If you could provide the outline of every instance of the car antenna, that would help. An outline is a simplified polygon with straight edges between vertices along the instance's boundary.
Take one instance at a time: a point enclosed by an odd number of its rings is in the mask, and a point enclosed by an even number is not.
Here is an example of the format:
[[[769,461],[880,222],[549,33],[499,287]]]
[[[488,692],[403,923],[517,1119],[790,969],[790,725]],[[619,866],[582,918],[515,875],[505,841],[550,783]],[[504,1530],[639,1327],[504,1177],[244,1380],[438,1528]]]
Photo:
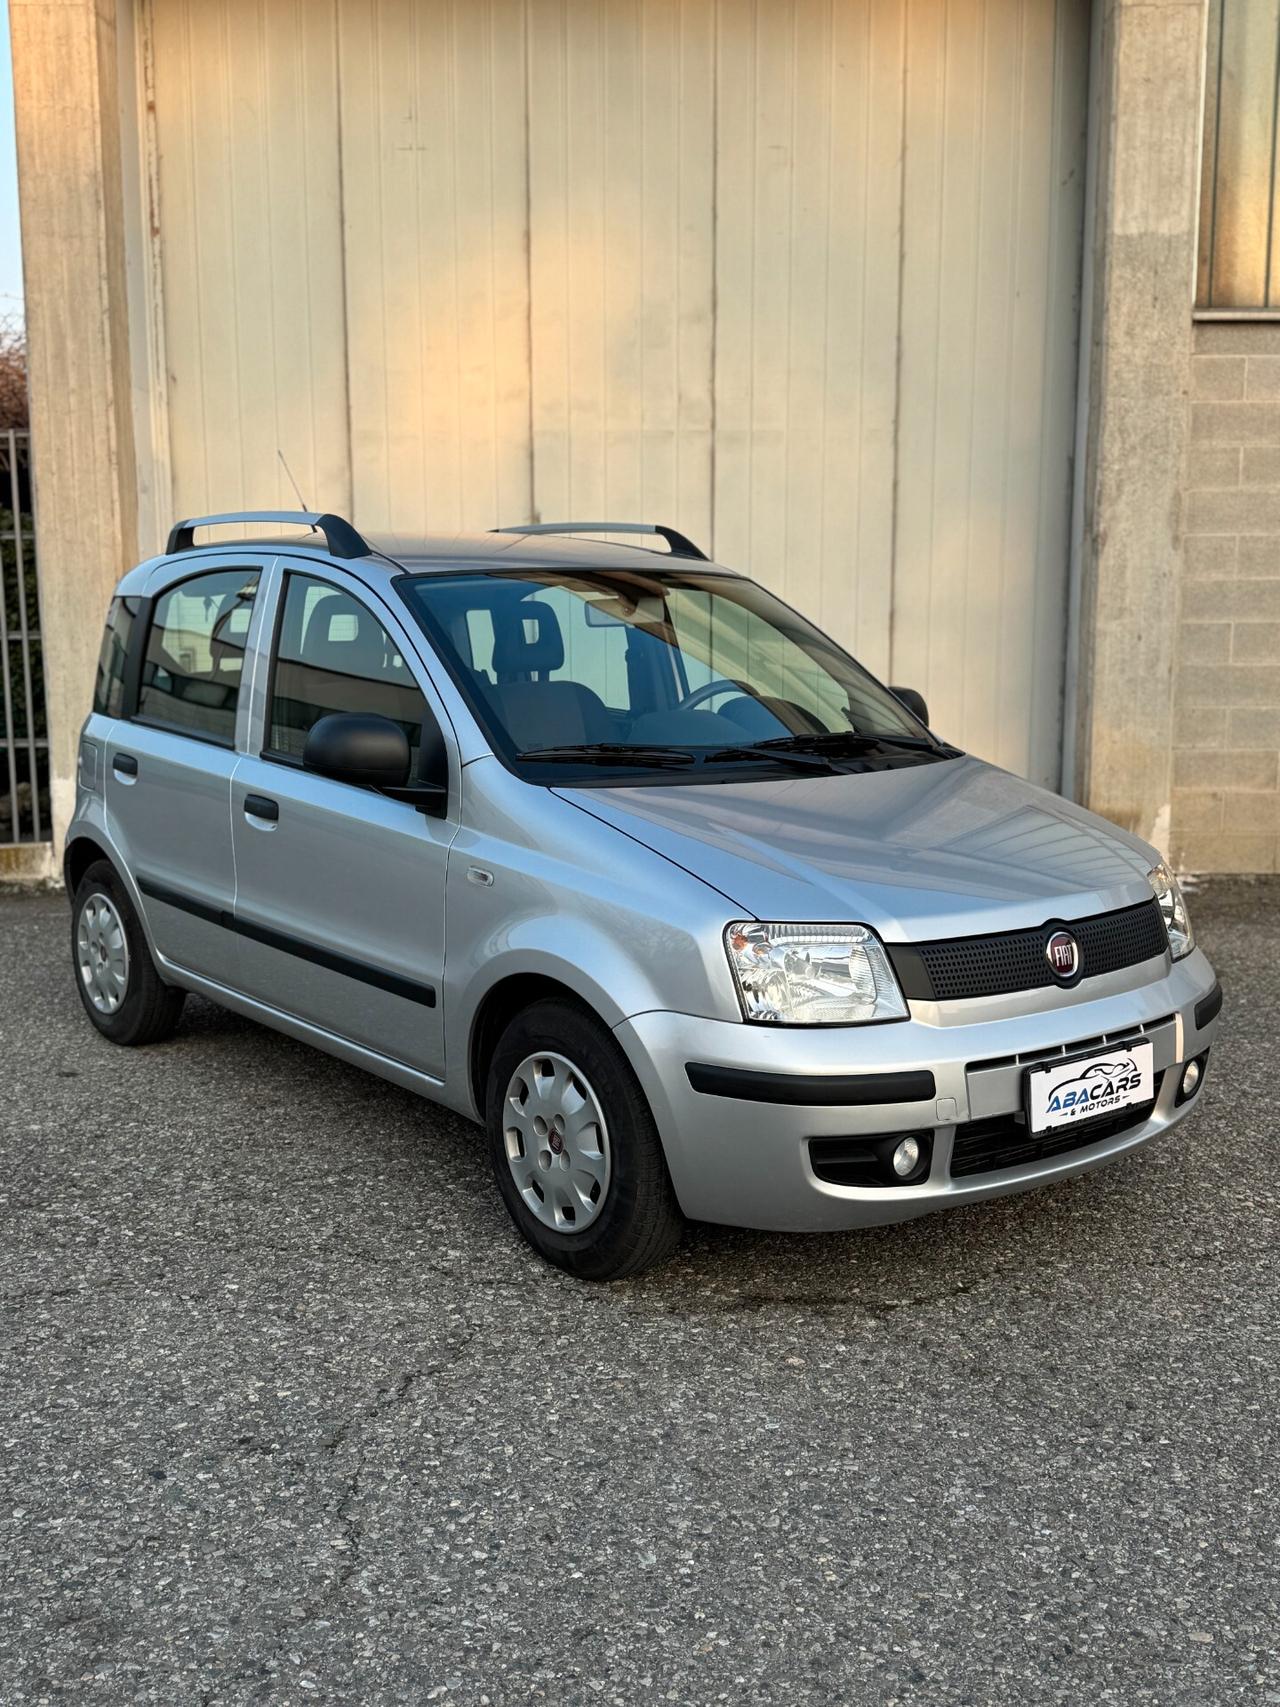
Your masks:
[[[299,508],[304,511],[309,511],[309,507],[306,503],[281,449],[277,446],[277,455],[298,500]]]

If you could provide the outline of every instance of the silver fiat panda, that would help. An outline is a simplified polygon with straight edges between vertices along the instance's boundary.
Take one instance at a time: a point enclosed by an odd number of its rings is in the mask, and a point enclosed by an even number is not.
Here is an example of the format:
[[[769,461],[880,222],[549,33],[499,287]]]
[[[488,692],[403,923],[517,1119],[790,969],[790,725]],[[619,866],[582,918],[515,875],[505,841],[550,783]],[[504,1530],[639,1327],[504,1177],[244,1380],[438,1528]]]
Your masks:
[[[253,512],[188,520],[120,583],[108,616],[65,858],[75,983],[91,1023],[128,1046],[164,1038],[192,990],[483,1122],[499,1191],[523,1237],[547,1259],[584,1278],[619,1278],[669,1254],[686,1217],[788,1231],[868,1226],[1040,1185],[1125,1155],[1183,1118],[1198,1097],[1222,999],[1174,878],[1155,849],[1076,806],[960,751],[932,732],[919,694],[883,687],[827,636],[757,584],[711,562],[675,529],[606,523],[529,526],[475,537],[367,540],[335,515]],[[224,523],[301,524],[303,534],[198,544],[196,530]]]

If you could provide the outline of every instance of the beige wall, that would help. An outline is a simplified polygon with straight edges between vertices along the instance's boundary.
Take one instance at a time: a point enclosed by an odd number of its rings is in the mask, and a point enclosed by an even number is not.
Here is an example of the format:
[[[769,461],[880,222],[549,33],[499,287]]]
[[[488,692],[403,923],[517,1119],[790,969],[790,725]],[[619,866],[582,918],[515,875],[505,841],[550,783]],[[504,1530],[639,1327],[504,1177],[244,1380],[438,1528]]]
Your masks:
[[[1280,324],[1218,322],[1196,326],[1192,362],[1184,565],[1174,691],[1173,850],[1178,863],[1192,870],[1262,872],[1276,871],[1280,820]]]
[[[124,306],[124,220],[121,190],[121,138],[114,0],[10,0],[35,475],[42,640],[49,716],[51,799],[55,844],[59,845],[74,804],[77,734],[89,703],[103,615],[114,583],[137,557],[136,476],[129,388],[129,328]]]
[[[58,821],[63,823],[106,587],[174,511],[293,500],[274,450],[284,448],[309,501],[350,508],[365,525],[480,526],[539,511],[612,508],[675,520],[810,607],[885,672],[926,688],[948,733],[1033,775],[1053,765],[1066,549],[1059,531],[1071,404],[1071,196],[1048,205],[1045,182],[1078,182],[1085,11],[1070,0],[745,4],[666,0],[314,0],[141,0],[125,14],[118,68],[110,0],[13,0],[19,143],[40,480],[40,529]],[[1203,6],[1196,0],[1103,0],[1099,22],[1097,197],[1090,230],[1090,380],[1083,482],[1075,789],[1086,802],[1153,837],[1194,870],[1276,868],[1280,689],[1280,325],[1201,324],[1192,336],[1189,307]]]
[[[1196,179],[1204,66],[1204,7],[1198,0],[1100,0],[1096,138],[1087,325],[1087,393],[1081,445],[1083,469],[1074,778],[1075,792],[1090,807],[1167,851],[1171,828],[1173,681],[1176,617],[1183,563],[1183,487],[1188,431],[1187,397],[1197,220]]]

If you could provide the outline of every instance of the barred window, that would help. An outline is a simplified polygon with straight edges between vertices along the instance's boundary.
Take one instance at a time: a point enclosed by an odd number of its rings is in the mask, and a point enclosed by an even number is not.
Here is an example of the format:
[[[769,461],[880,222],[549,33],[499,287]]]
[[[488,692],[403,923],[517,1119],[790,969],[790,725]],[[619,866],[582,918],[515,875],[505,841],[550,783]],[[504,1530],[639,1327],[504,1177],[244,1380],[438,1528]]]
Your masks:
[[[1277,215],[1277,110],[1280,63],[1280,0],[1210,0],[1196,307],[1202,311],[1280,311],[1280,219]]]

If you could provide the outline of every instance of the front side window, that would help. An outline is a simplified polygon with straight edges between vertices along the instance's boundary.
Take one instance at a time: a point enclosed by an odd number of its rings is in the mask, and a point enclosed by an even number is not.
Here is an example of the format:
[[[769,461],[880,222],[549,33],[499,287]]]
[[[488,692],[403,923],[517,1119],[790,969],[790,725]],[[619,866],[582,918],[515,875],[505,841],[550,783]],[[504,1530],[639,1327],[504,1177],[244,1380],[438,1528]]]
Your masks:
[[[257,570],[240,567],[194,576],[159,597],[147,640],[139,692],[138,715],[146,721],[232,747],[248,629],[258,582]]]
[[[827,637],[755,583],[722,573],[681,570],[537,570],[423,574],[396,583],[444,660],[500,756],[537,781],[539,764],[625,768],[628,780],[642,780],[645,769],[679,781],[677,771],[746,776],[752,764],[822,772],[825,762],[912,763],[950,756],[895,698]]]
[[[273,668],[268,751],[277,756],[300,759],[309,729],[323,716],[334,713],[374,713],[398,722],[407,736],[415,766],[427,707],[418,683],[392,636],[363,604],[330,583],[301,574],[287,576]]]

